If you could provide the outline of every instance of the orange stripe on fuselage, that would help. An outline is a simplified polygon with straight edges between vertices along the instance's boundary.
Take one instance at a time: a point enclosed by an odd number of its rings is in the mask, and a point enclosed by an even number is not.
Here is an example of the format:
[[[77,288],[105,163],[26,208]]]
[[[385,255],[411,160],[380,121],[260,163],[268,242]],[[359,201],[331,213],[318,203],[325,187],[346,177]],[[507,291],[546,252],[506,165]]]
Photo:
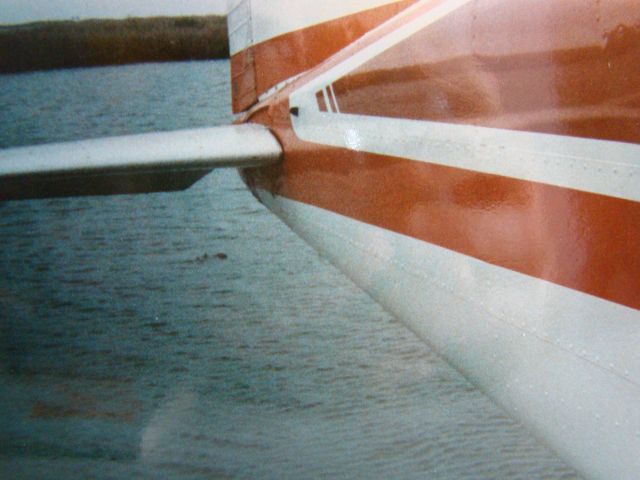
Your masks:
[[[309,80],[347,60],[366,45],[347,48],[275,96],[267,109],[257,109],[251,120],[271,126],[287,152],[281,166],[244,171],[244,179],[250,187],[260,187],[277,194],[455,251],[496,265],[640,310],[640,203],[633,201],[515,178],[308,143],[297,138],[289,122],[288,95]],[[334,84],[341,111],[402,117],[415,110],[414,118],[474,124],[469,118],[488,118],[488,126],[638,142],[627,116],[638,112],[637,87],[624,82],[637,79],[637,67],[626,56],[637,49],[637,43],[623,41],[634,36],[633,29],[619,28],[614,46],[595,28],[575,41],[584,47],[570,48],[574,37],[555,36],[565,46],[559,51],[553,41],[534,56],[506,56],[504,65],[497,50],[493,52],[495,66],[478,72],[476,59],[465,61],[456,56],[428,65],[425,72],[412,73],[436,91],[419,90],[429,99],[441,92],[444,108],[412,94],[410,83],[394,82],[395,72],[376,67],[376,59],[351,75],[349,89],[338,79]],[[595,80],[605,82],[604,94],[597,85],[589,85],[589,52],[597,52],[597,45],[589,51],[589,35],[604,42],[602,49],[615,47],[608,80],[600,70],[593,72]],[[482,92],[467,88],[460,78],[466,78],[473,85],[475,73],[487,73],[488,84],[502,101],[476,113],[479,104],[488,99]],[[443,3],[436,1],[422,5],[410,17],[390,21],[367,38],[368,45],[423,13],[431,5]],[[509,49],[520,41],[517,28],[511,28],[504,39],[497,30],[495,41],[486,43]],[[608,121],[608,117],[593,115],[604,102],[613,107],[621,121]],[[399,55],[424,55],[416,45],[384,58],[396,67]],[[533,112],[551,110],[550,127],[531,121]],[[582,109],[584,123],[563,120],[566,108]],[[367,88],[372,79],[358,83],[358,75],[381,75],[377,90]],[[525,9],[510,12],[524,27],[531,13]],[[553,11],[553,6],[567,10],[564,2],[540,2]],[[384,91],[402,85],[400,100]],[[545,68],[533,68],[545,54],[549,60]],[[640,5],[639,0],[619,1],[610,5]],[[445,29],[440,44],[454,43]],[[614,14],[596,17],[592,21],[612,21]],[[575,18],[584,20],[584,11],[575,8]],[[525,78],[530,68],[539,75],[533,79]],[[536,84],[550,85],[554,88],[536,89]],[[536,92],[533,98],[526,95],[528,87]],[[555,17],[549,16],[562,23],[572,19]],[[571,85],[585,86],[584,90],[572,90]],[[577,64],[570,59],[573,54],[579,55]],[[590,13],[593,4],[582,3]],[[607,124],[602,133],[596,124]],[[411,57],[404,57],[411,70]],[[509,5],[507,1],[490,5]],[[517,92],[523,93],[519,104]],[[401,137],[388,140],[402,142]]]
[[[232,56],[231,61],[233,101],[233,112],[237,113],[247,109],[256,102],[259,96],[270,88],[285,80],[310,69],[352,43],[366,33],[381,24],[418,0],[403,0],[396,3],[385,5],[317,25],[281,35],[250,47]]]
[[[312,144],[299,140],[286,122],[274,124],[262,110],[254,119],[271,125],[287,152],[282,166],[243,171],[245,180],[250,187],[259,187],[290,199],[302,202],[452,250],[506,268],[640,310],[640,203],[632,201],[528,181],[438,165]]]
[[[600,6],[576,0],[565,0],[548,12],[550,3],[530,0],[495,2],[480,0],[468,4],[385,51],[335,82],[334,88],[342,113],[469,124],[489,127],[549,133],[636,143],[640,143],[640,0],[619,1]],[[536,27],[535,22],[548,22]]]

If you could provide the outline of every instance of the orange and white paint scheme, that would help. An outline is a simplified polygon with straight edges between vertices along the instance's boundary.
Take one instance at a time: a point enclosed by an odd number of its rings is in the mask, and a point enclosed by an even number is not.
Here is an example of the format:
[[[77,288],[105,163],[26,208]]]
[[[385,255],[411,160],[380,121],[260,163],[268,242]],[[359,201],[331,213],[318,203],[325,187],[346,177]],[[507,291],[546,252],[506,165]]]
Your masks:
[[[239,122],[266,124],[283,147],[283,161],[275,165],[241,170],[254,195],[464,374],[589,478],[640,479],[640,139],[640,0],[447,0],[357,1],[243,0],[230,15],[233,97]]]
[[[588,478],[639,479],[640,467],[640,0],[238,0],[229,18],[235,125],[0,150],[0,200],[175,190],[184,189],[220,165],[238,168],[255,196],[460,371]]]

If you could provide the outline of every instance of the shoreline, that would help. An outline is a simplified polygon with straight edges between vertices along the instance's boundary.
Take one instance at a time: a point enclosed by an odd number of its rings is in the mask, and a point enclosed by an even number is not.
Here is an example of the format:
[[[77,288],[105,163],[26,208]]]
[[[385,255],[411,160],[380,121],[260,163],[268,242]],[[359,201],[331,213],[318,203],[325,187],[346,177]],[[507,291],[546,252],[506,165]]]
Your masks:
[[[226,16],[190,16],[180,17],[129,18],[120,20],[103,19],[76,21],[54,21],[5,26],[0,26],[0,74],[62,69],[133,64],[138,63],[225,59],[229,58]]]

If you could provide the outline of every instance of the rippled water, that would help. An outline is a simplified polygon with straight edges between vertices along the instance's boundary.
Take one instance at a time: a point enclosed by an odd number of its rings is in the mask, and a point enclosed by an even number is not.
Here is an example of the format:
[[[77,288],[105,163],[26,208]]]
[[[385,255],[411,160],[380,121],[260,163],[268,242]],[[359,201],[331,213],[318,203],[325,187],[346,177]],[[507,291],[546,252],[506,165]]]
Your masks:
[[[234,171],[216,171],[185,193],[0,203],[0,407],[0,478],[296,478],[569,479],[576,475],[348,281],[322,260],[251,197]],[[0,76],[0,146],[225,123],[231,120],[227,62],[195,62]]]

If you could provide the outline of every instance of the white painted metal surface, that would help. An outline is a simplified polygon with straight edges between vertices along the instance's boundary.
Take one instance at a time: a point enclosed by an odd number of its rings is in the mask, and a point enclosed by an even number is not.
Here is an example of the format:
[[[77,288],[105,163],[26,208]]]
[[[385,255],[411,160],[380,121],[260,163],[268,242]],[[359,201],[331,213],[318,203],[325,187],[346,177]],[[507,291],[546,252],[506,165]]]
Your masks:
[[[387,309],[511,413],[535,431],[589,478],[637,479],[640,471],[640,411],[636,400],[640,395],[640,357],[637,346],[640,342],[640,312],[632,309],[484,262],[458,253],[307,205],[262,192],[261,200],[308,242],[321,252]]]
[[[277,36],[338,18],[364,10],[396,2],[399,0],[347,0],[324,2],[306,2],[298,0],[243,0],[234,2],[234,7],[229,14],[228,23],[230,35],[230,51],[232,55],[252,45],[268,40]]]
[[[640,200],[640,145],[628,143],[457,124],[359,115],[340,114],[339,100],[333,94],[333,83],[413,34],[467,4],[470,0],[449,0],[421,15],[313,79],[291,94],[290,107],[298,107],[299,114],[291,119],[296,135],[304,140],[320,144],[444,165],[537,182],[637,201]],[[336,112],[321,112],[316,99],[317,91],[322,91],[328,109],[332,110],[330,98],[335,101]],[[422,1],[402,12],[399,17],[410,16],[427,2]],[[391,142],[389,137],[403,140]],[[522,121],[532,122],[531,117]]]
[[[490,128],[468,125],[320,112],[314,95],[308,94],[304,98],[297,92],[292,106],[299,106],[299,115],[291,118],[297,135],[302,139],[316,143],[482,172],[537,182],[631,200],[640,201],[640,145],[629,143]],[[388,138],[402,138],[402,141],[390,142]]]
[[[4,177],[78,174],[148,172],[167,171],[178,172],[199,169],[226,167],[240,168],[267,165],[278,162],[282,154],[281,146],[267,128],[259,125],[247,124],[167,132],[150,133],[8,149],[0,151],[0,179]]]

